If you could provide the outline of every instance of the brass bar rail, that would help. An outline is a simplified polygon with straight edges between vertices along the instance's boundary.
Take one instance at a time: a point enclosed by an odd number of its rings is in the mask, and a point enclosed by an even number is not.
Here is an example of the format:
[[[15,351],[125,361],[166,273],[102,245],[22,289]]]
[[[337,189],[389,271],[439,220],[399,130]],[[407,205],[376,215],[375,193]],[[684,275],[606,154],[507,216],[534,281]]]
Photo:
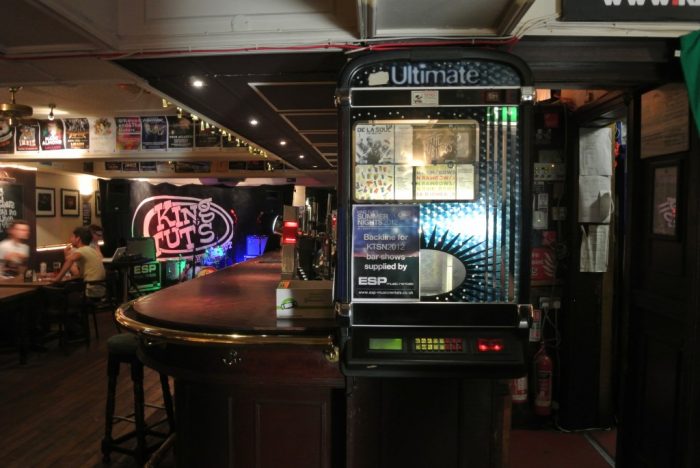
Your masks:
[[[261,334],[217,333],[185,331],[145,324],[127,316],[126,312],[135,301],[130,301],[118,307],[115,313],[115,319],[122,326],[131,331],[148,338],[184,344],[233,345],[285,345],[315,347],[330,348],[336,347],[332,335],[320,336]]]

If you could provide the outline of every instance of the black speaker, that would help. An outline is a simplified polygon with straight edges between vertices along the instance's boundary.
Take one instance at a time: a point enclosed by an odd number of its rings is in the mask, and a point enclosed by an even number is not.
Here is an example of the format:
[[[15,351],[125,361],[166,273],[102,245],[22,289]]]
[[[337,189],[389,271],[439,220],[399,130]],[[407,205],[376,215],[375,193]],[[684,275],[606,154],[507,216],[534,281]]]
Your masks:
[[[104,235],[104,240],[105,244],[102,250],[106,256],[110,256],[118,246],[126,246],[126,240],[130,236],[130,181],[122,179],[115,179],[111,180],[100,180],[100,191],[102,195],[104,208],[101,218]]]
[[[125,180],[116,179],[114,180],[107,181],[107,188],[105,196],[105,208],[108,213],[128,213],[130,199],[129,188],[129,182]]]

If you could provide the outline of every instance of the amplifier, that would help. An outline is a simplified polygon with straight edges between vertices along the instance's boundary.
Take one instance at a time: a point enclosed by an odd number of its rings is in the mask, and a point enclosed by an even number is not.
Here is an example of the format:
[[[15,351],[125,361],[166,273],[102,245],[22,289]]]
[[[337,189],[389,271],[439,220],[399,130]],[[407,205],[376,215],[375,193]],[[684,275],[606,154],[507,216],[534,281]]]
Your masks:
[[[129,266],[129,292],[132,293],[149,292],[161,289],[161,267],[160,262],[156,261],[148,262]]]

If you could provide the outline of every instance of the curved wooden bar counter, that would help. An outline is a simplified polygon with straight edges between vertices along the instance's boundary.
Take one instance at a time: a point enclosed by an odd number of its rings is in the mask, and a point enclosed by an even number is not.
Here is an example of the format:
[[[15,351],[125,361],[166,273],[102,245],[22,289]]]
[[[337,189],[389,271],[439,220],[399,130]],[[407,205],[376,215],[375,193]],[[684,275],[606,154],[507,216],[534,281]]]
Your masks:
[[[179,284],[123,305],[117,312],[117,322],[140,336],[140,357],[146,365],[174,377],[177,429],[176,450],[177,466],[264,467],[329,467],[342,465],[344,437],[344,378],[339,369],[337,349],[334,345],[335,325],[334,320],[277,320],[275,309],[275,290],[280,278],[279,256],[273,254],[239,264],[203,277]]]

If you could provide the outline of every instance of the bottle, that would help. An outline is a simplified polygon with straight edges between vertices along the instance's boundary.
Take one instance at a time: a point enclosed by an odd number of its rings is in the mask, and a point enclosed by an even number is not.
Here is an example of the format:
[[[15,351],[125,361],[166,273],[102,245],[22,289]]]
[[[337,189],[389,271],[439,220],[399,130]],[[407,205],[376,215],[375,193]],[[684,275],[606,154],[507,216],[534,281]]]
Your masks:
[[[31,282],[32,282],[33,271],[30,269],[29,269],[25,271],[24,277],[24,281],[28,283]]]
[[[40,273],[41,275],[45,275],[47,272],[47,263],[45,262],[41,262],[40,265]]]

